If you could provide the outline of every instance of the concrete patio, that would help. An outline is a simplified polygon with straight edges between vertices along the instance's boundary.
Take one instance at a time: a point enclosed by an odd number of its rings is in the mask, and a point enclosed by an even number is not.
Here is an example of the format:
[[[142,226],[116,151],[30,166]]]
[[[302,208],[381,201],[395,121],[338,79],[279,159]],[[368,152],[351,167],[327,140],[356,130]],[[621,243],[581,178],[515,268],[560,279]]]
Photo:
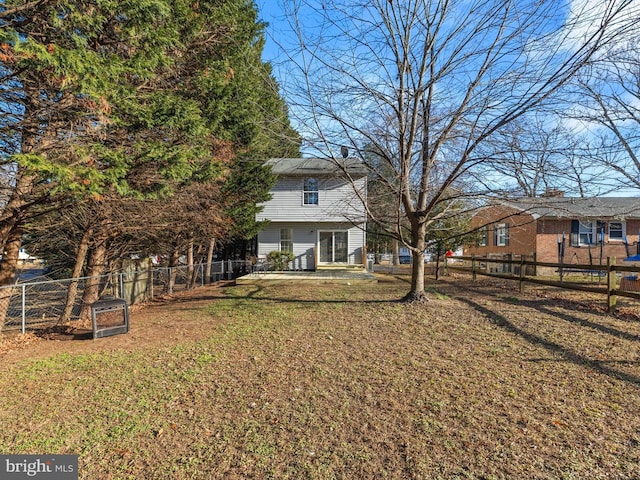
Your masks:
[[[362,269],[358,270],[337,269],[333,270],[303,271],[267,272],[256,272],[236,278],[236,284],[241,285],[251,285],[269,283],[300,283],[298,282],[321,284],[344,284],[367,283],[375,283],[378,281],[374,275]]]

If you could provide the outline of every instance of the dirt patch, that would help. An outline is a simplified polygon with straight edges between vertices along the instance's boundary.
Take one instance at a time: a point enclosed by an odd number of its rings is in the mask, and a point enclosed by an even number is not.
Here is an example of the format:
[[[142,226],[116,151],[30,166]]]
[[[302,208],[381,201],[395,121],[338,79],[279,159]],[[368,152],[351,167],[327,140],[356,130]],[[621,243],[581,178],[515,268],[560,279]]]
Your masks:
[[[202,333],[196,323],[181,318],[184,312],[190,309],[197,309],[208,304],[221,295],[220,290],[233,285],[233,282],[219,282],[212,285],[158,297],[155,301],[129,307],[130,325],[130,333],[123,335],[117,335],[94,340],[90,322],[78,322],[31,331],[24,336],[17,331],[4,333],[0,340],[0,357],[9,355],[9,361],[46,356],[62,352],[89,353],[96,351],[116,350],[136,345],[142,348],[151,347],[171,341],[173,334],[168,335],[167,330],[172,329],[171,324],[172,319],[180,319],[173,327],[182,334],[186,334],[185,339],[196,339],[201,337]],[[37,341],[37,346],[33,345]]]

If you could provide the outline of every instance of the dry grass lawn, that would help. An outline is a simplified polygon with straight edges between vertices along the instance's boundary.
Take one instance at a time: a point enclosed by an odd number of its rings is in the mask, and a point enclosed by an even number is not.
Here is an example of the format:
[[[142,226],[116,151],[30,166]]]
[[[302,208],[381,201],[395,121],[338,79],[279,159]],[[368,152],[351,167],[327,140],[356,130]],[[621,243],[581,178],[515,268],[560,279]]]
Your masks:
[[[398,303],[408,288],[406,277],[381,275],[379,284],[359,285],[206,287],[132,313],[132,330],[129,334],[97,340],[43,340],[24,343],[0,356],[0,451],[7,453],[75,453],[80,455],[80,478],[87,479],[303,479],[640,479],[640,321],[633,305],[612,317],[603,312],[604,299],[530,286],[522,296],[512,284],[484,280],[474,284],[466,276],[429,284],[432,301],[421,306]]]

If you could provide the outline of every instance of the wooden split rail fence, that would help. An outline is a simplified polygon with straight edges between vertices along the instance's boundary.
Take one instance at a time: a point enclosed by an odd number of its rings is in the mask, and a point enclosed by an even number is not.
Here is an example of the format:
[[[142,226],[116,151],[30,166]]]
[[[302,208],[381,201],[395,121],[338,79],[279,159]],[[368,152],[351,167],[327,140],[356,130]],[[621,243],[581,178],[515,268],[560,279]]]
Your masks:
[[[525,282],[599,294],[606,295],[607,299],[607,307],[610,312],[616,309],[617,297],[624,297],[640,300],[640,266],[634,265],[617,265],[615,257],[608,257],[606,265],[568,264],[561,264],[528,260],[523,257],[518,259],[468,256],[445,257],[444,270],[470,273],[474,280],[479,275],[513,280],[519,282],[519,287],[521,292]],[[548,271],[552,271],[558,280],[536,275],[539,268],[544,268]],[[500,271],[492,272],[488,265],[498,265]],[[586,283],[585,279],[590,279],[591,283]],[[597,277],[597,283],[593,282]]]

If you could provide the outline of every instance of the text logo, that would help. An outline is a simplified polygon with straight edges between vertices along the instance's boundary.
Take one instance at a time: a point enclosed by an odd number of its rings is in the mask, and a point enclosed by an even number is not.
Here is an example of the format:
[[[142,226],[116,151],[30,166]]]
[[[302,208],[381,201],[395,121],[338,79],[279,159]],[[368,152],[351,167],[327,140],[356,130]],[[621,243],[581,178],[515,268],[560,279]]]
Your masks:
[[[0,478],[3,480],[16,480],[43,479],[50,480],[78,480],[78,455],[0,455]]]

